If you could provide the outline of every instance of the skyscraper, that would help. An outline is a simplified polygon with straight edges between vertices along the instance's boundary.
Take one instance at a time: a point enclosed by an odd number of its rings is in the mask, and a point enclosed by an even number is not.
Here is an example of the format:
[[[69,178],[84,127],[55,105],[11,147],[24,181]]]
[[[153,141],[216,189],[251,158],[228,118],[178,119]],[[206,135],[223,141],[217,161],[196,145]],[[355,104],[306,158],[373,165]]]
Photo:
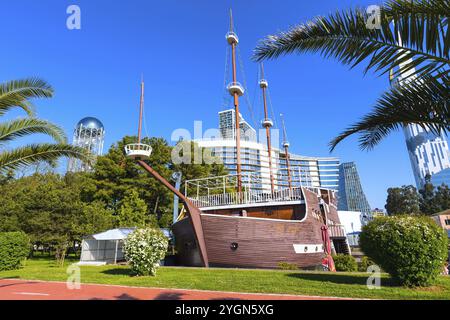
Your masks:
[[[413,172],[417,188],[421,190],[425,183],[425,178],[428,174],[432,176],[450,168],[450,153],[447,140],[442,134],[436,134],[427,129],[422,127],[417,124],[411,124],[403,128],[408,152]],[[398,76],[397,79],[390,78],[392,85],[397,86],[401,86],[405,83],[416,80],[415,72],[417,71],[413,68]],[[442,174],[435,178],[441,183],[445,183],[450,186],[450,175],[446,174]],[[412,62],[410,60],[400,64],[401,68],[406,63]]]
[[[103,149],[105,130],[103,125],[100,120],[92,117],[86,117],[79,121],[74,130],[73,139],[72,145],[80,147],[89,151],[93,156],[97,156],[102,155]],[[83,172],[92,170],[92,165],[84,162],[78,159],[71,158],[69,159],[68,170],[70,172]]]
[[[450,185],[450,175],[443,175],[442,172],[450,167],[450,154],[447,139],[441,135],[437,135],[427,130],[425,130],[417,124],[412,124],[404,128],[405,137],[407,148],[411,163],[417,188],[420,189],[424,186],[426,174],[430,174],[432,178],[436,176],[435,180],[439,180],[439,184],[444,183]]]
[[[223,139],[228,140],[235,139],[235,109],[230,109],[219,112],[219,129]],[[255,129],[243,118],[240,113],[240,125],[239,123],[241,134],[241,140],[248,141],[257,141],[257,134]]]
[[[363,190],[360,180],[356,165],[353,161],[346,163],[342,163],[339,167],[339,184],[338,195],[339,199],[338,204],[338,210],[345,211],[356,211],[362,213],[362,219],[366,221],[371,218],[371,209]]]

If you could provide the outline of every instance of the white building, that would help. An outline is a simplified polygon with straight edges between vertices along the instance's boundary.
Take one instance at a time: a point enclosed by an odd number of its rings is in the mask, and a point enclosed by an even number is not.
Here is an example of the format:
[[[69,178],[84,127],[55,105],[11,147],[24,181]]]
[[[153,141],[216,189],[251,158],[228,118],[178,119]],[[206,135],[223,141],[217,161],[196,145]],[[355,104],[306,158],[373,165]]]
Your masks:
[[[338,190],[339,168],[339,159],[330,157],[323,158],[319,157],[310,157],[302,156],[290,153],[290,169],[293,186],[305,186],[320,187]],[[243,178],[243,184],[251,178],[254,185],[257,180],[256,186],[263,190],[270,191],[270,174],[268,152],[266,143],[260,143],[256,141],[256,130],[241,118],[241,167]],[[219,111],[219,130],[223,137],[217,138],[198,140],[194,141],[201,147],[211,149],[212,155],[218,157],[228,169],[230,174],[237,174],[236,161],[236,145],[234,131],[232,129],[234,125],[234,110]],[[272,167],[276,189],[288,187],[288,178],[286,162],[286,156],[284,150],[273,147],[272,150]]]
[[[221,135],[225,139],[234,139],[235,135],[235,109],[230,109],[219,112],[219,126]],[[255,129],[249,125],[247,121],[243,118],[241,114],[239,116],[240,120],[241,140],[247,141],[251,141],[256,142],[257,140],[257,134]]]
[[[359,235],[362,229],[362,216],[361,212],[351,211],[338,211],[339,220],[344,227],[346,232],[347,240],[350,246],[359,246]]]

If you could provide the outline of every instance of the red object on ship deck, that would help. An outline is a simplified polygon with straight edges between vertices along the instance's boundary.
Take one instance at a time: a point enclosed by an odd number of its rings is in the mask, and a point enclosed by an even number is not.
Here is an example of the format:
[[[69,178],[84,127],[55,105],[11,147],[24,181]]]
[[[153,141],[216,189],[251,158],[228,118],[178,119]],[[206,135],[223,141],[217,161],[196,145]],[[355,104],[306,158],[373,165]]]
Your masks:
[[[325,225],[321,227],[322,233],[322,237],[324,244],[324,250],[326,255],[327,255],[323,262],[328,268],[329,271],[336,272],[334,261],[331,254],[331,241],[329,236],[328,227]]]

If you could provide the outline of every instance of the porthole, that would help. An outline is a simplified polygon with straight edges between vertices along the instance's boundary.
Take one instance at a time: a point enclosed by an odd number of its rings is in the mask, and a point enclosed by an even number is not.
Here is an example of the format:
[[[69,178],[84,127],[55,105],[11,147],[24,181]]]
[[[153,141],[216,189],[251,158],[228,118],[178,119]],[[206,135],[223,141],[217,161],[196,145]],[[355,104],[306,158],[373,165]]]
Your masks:
[[[232,243],[231,243],[230,247],[232,251],[236,251],[237,250],[239,245],[237,244],[239,243],[234,242]]]

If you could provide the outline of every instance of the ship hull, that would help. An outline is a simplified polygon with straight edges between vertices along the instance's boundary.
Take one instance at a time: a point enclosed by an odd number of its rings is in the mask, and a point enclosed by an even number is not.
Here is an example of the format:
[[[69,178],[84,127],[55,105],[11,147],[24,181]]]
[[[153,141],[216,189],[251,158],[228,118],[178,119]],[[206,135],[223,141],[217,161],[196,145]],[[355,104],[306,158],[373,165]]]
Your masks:
[[[314,214],[306,214],[306,204],[296,204],[283,206],[259,208],[245,208],[246,216],[236,216],[228,209],[210,211],[201,214],[201,221],[206,249],[210,266],[223,267],[258,268],[279,268],[280,263],[288,263],[301,268],[313,268],[320,265],[324,256],[321,228],[323,224],[319,216]],[[186,218],[173,225],[173,230],[177,246],[178,264],[188,266],[201,266],[200,254],[196,245],[193,229],[189,221],[190,218]]]

